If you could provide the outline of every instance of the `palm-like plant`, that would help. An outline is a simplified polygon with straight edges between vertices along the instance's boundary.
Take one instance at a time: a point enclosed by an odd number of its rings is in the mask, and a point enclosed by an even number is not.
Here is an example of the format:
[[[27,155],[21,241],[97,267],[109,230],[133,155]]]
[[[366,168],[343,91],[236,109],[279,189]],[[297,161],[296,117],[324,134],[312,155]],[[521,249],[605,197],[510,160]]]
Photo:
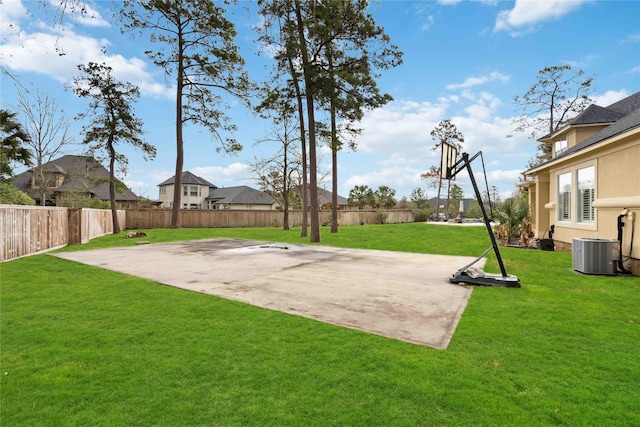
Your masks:
[[[498,227],[502,229],[506,235],[506,245],[509,245],[513,238],[519,235],[524,222],[529,213],[529,208],[527,200],[523,198],[512,197],[505,200],[494,212],[494,219],[500,223]]]

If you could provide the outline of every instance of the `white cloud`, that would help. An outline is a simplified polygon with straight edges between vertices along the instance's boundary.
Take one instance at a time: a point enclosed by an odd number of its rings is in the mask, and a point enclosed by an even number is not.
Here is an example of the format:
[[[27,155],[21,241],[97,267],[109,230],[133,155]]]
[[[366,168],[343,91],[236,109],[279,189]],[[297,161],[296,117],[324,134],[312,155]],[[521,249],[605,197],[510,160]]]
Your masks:
[[[354,175],[344,182],[343,187],[343,191],[347,192],[357,185],[366,185],[375,191],[380,185],[385,185],[391,188],[407,187],[408,188],[424,187],[424,183],[421,181],[420,174],[425,171],[419,168],[403,166],[396,166],[383,169],[366,174],[360,175]],[[401,197],[406,194],[396,194],[396,196]]]
[[[148,172],[148,174],[153,182],[157,185],[166,180],[174,176],[175,174],[175,170],[171,170],[165,169],[163,170],[152,170]]]
[[[486,92],[482,92],[475,103],[467,106],[464,110],[470,118],[486,121],[491,120],[492,117],[497,108],[502,105],[502,102],[496,97]]]
[[[433,24],[434,23],[434,19],[433,15],[428,15],[423,21],[421,26],[421,30],[424,31],[428,30]]]
[[[640,41],[640,32],[632,34],[631,34],[624,39],[623,38],[622,43],[635,43]]]
[[[561,62],[565,62],[564,63],[569,65],[574,68],[587,68],[597,60],[599,59],[599,55],[587,55],[584,59],[580,61],[570,60],[565,60]]]
[[[486,75],[478,77],[471,77],[467,78],[464,82],[455,84],[449,84],[445,87],[450,90],[463,89],[468,89],[472,87],[480,85],[497,80],[504,83],[509,81],[510,77],[509,75],[506,75],[496,71],[494,71]]]
[[[426,151],[432,144],[431,138],[429,134],[435,125],[443,118],[447,107],[446,103],[433,104],[428,102],[400,101],[394,101],[381,108],[368,113],[360,124],[363,130],[362,134],[357,138],[358,150],[367,153],[385,153],[389,156],[395,155],[399,147],[412,150]]]
[[[592,97],[596,105],[600,106],[605,107],[614,103],[630,95],[630,93],[623,89],[617,91],[611,90],[604,93],[600,95],[596,95]]]
[[[464,0],[438,0],[438,3],[445,6],[449,6],[456,5],[462,2]],[[496,5],[498,2],[498,0],[475,0],[476,2],[487,5]]]
[[[512,118],[492,117],[487,119],[482,117],[466,116],[468,117],[455,117],[452,119],[465,138],[463,149],[471,154],[481,151],[492,159],[496,157],[506,160],[510,157],[517,158],[516,162],[520,162],[519,166],[524,167],[526,160],[534,154],[537,144],[533,143],[524,136],[520,134],[508,139],[506,135],[510,132],[511,128]]]
[[[251,185],[246,182],[250,172],[249,167],[245,164],[237,162],[224,166],[207,166],[185,167],[182,171],[188,171],[200,177],[205,179],[215,185],[221,187],[226,187],[242,185]],[[164,170],[153,170],[147,173],[156,186],[157,185],[175,175],[175,170],[162,169]]]
[[[488,180],[492,182],[497,181],[504,181],[506,180],[512,182],[517,182],[521,175],[523,171],[522,169],[513,169],[509,170],[495,170],[491,171],[488,175]]]
[[[70,18],[76,22],[86,26],[95,27],[111,27],[110,23],[103,18],[98,11],[94,8],[89,0],[74,0],[61,2],[60,0],[50,0],[49,3],[53,9],[56,17],[58,19]]]
[[[124,181],[125,185],[135,193],[136,195],[151,198],[157,197],[157,191],[155,186],[150,186],[147,182],[139,180],[129,180],[125,178]]]
[[[414,16],[420,19],[422,23],[421,22],[420,31],[426,31],[432,26],[434,22],[434,18],[433,14],[430,14],[429,11],[430,9],[428,4],[424,3],[425,4],[416,3],[413,8],[414,10]]]
[[[463,150],[472,156],[482,150],[489,175],[489,185],[495,185],[502,189],[511,189],[518,180],[519,174],[525,167],[527,162],[536,152],[537,143],[527,139],[525,135],[519,134],[510,139],[505,136],[510,133],[513,117],[502,117],[498,114],[503,101],[491,93],[466,91],[466,95],[458,98],[442,97],[435,103],[398,100],[368,114],[362,122],[363,134],[358,138],[359,150],[358,156],[365,155],[366,160],[361,167],[349,166],[341,170],[342,192],[347,192],[355,185],[367,185],[374,189],[381,185],[387,185],[398,190],[398,196],[408,195],[412,189],[418,187],[425,188],[427,184],[418,177],[431,166],[439,163],[440,152],[431,150],[435,143],[430,136],[431,131],[443,118],[450,118],[464,137]],[[457,182],[462,186],[466,195],[472,195],[472,189],[469,180],[464,171],[459,174]],[[473,168],[475,172],[482,171],[481,162],[474,162]],[[459,114],[452,116],[448,110],[454,105]]]
[[[246,164],[235,162],[225,167],[217,166],[191,167],[189,171],[220,187],[231,186],[246,185],[246,183],[238,181],[245,180],[250,173],[249,168]]]
[[[103,27],[108,28],[112,25],[102,17],[99,12],[95,9],[87,2],[85,2],[81,10],[76,13],[76,18],[79,23],[86,26],[93,27]],[[52,2],[58,2],[58,0],[52,0]]]
[[[19,21],[22,19],[28,18],[28,11],[20,1],[3,1],[1,5],[2,6],[0,16],[0,31],[4,37],[11,33],[19,32]]]
[[[547,0],[543,1],[517,0],[512,10],[504,10],[499,13],[496,19],[496,23],[494,28],[494,32],[501,31],[511,31],[517,29],[526,29],[548,20],[557,19],[577,9],[589,0]],[[521,35],[519,33],[512,35]]]
[[[172,98],[175,92],[163,84],[155,82],[152,75],[146,70],[148,63],[138,58],[126,58],[120,55],[107,55],[104,48],[110,44],[108,40],[95,38],[81,35],[68,28],[57,34],[52,31],[45,31],[30,33],[22,32],[10,34],[2,45],[2,55],[0,63],[13,71],[22,72],[32,72],[50,77],[64,84],[70,83],[74,75],[78,75],[77,64],[86,64],[90,62],[105,63],[113,68],[114,77],[119,80],[127,81],[139,87],[143,95]]]

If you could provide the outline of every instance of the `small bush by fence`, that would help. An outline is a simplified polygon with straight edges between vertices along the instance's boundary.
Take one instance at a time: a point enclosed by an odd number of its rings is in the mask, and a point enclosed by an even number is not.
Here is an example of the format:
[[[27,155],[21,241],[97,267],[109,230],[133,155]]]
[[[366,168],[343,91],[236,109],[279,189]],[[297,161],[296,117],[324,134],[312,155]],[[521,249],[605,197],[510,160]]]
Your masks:
[[[91,239],[113,232],[113,224],[110,210],[90,209],[76,209],[57,207],[50,207],[7,205],[0,205],[0,262],[72,244],[86,243]],[[119,222],[124,225],[126,221],[126,211],[118,211]]]

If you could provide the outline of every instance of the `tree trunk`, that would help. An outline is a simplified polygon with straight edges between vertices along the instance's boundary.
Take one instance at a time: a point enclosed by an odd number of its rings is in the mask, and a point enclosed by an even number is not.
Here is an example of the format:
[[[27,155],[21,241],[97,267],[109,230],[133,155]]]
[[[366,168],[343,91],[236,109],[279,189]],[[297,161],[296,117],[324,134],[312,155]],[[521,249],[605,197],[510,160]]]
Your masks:
[[[447,180],[447,198],[445,208],[445,215],[448,221],[449,215],[449,210],[450,196],[451,180]]]
[[[182,99],[184,71],[183,42],[182,33],[178,32],[178,64],[177,77],[176,100],[176,163],[174,181],[174,190],[172,211],[171,224],[171,228],[175,229],[180,228],[180,216],[182,189],[182,183],[181,178],[184,160],[183,141]]]
[[[46,179],[42,162],[41,156],[39,156],[36,174],[38,177],[39,182],[35,184],[39,191],[40,195],[40,206],[46,206],[47,184],[45,180]]]
[[[110,176],[109,183],[110,205],[112,215],[113,229],[113,234],[117,234],[121,231],[118,218],[116,205],[115,184],[115,151],[113,146],[112,137],[107,143],[110,160],[109,167],[109,172]]]
[[[331,136],[330,142],[332,158],[332,185],[331,208],[331,233],[337,233],[338,231],[337,199],[338,181],[337,156],[338,146],[336,119],[336,112],[335,99],[336,95],[333,82],[335,78],[332,58],[331,43],[327,48],[327,58],[329,63],[329,67],[331,79],[330,106],[330,130]]]
[[[330,102],[331,116],[331,140],[332,162],[332,186],[331,209],[331,233],[338,233],[338,212],[337,214],[338,202],[337,196],[338,188],[338,177],[337,156],[338,146],[336,124],[336,118],[335,105],[333,97]]]
[[[437,198],[436,211],[436,220],[438,220],[439,211],[440,205],[440,201],[442,182],[442,178],[440,175],[438,186]]]
[[[302,200],[302,213],[303,211],[300,237],[307,237],[308,231],[308,220],[307,215],[309,203],[308,202],[307,190],[308,184],[307,177],[308,169],[306,141],[303,100],[297,75],[291,56],[289,56],[288,59],[289,67],[296,94],[300,127],[301,154],[302,158],[302,187],[300,193]]]
[[[284,143],[283,180],[283,220],[283,230],[286,231],[290,230],[288,217],[289,209],[289,188],[288,165],[288,142]],[[285,128],[285,141],[288,141],[288,132]]]
[[[301,12],[300,0],[295,0],[295,10],[297,21],[297,27],[302,57],[302,63],[305,80],[306,89],[305,91],[309,132],[309,184],[310,224],[311,228],[310,243],[320,242],[319,223],[318,197],[317,192],[317,171],[316,148],[315,122],[313,88],[312,79],[310,71],[310,64],[304,34],[304,30]]]

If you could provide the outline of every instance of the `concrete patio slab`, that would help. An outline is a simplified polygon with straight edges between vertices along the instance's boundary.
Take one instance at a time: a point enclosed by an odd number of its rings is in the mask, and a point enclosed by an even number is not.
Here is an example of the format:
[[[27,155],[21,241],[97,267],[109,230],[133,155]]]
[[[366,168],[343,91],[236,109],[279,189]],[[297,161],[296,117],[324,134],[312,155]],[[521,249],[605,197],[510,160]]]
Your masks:
[[[422,345],[442,349],[447,348],[471,293],[471,287],[450,284],[448,278],[459,268],[471,262],[473,258],[372,250],[361,250],[232,239],[211,239],[163,244],[138,245],[131,247],[60,253],[53,256],[156,281],[166,285],[243,302],[262,307]]]

